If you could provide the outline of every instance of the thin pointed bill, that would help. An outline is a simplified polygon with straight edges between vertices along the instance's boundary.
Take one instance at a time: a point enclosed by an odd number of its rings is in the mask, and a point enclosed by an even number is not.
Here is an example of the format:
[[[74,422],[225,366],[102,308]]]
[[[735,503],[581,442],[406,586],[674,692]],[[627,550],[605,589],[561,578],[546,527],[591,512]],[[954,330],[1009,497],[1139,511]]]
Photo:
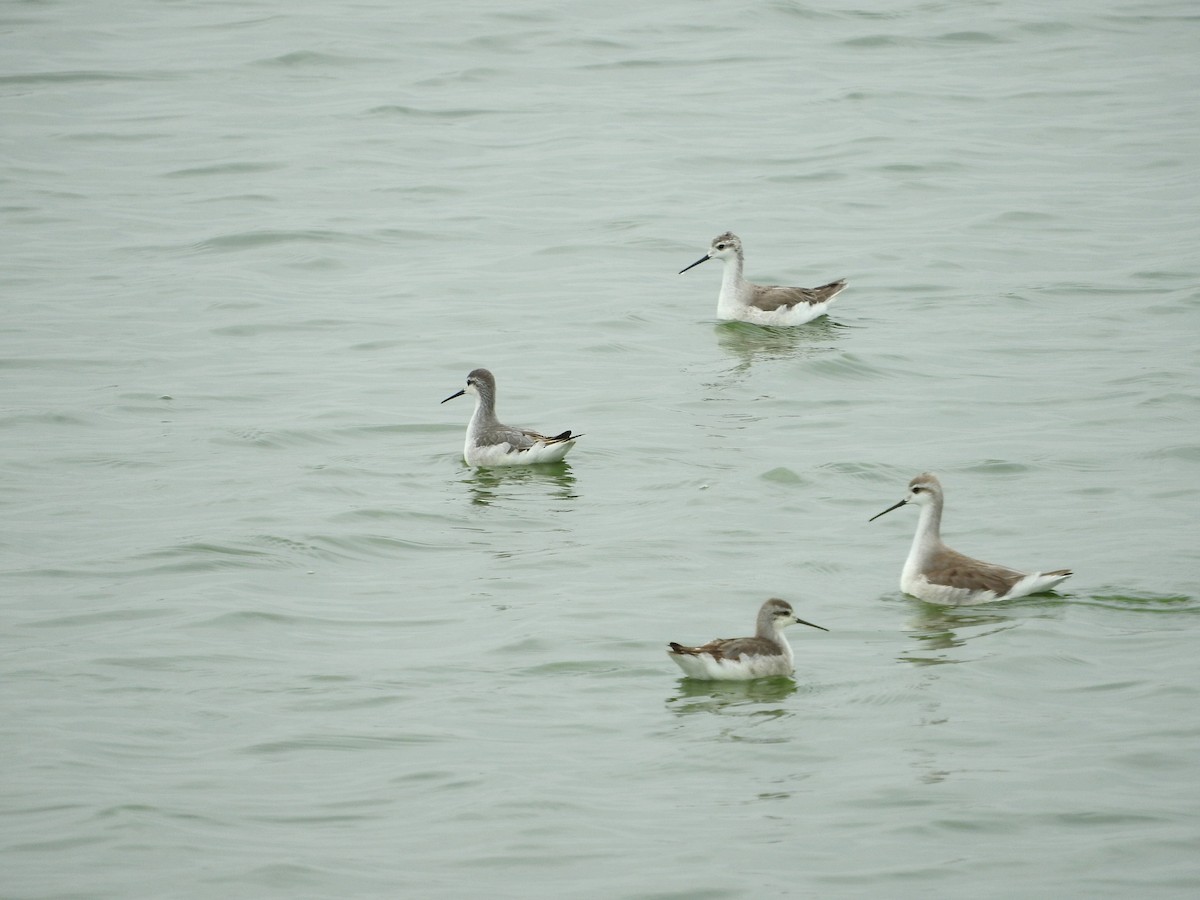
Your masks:
[[[444,403],[463,395],[467,392],[464,389],[457,392],[446,398],[439,403],[445,404]]]
[[[700,258],[700,259],[681,270],[678,274],[682,274],[687,271],[696,266],[710,259],[712,257],[706,254],[706,255]]]
[[[867,520],[871,522],[885,514],[894,510],[908,503],[908,499],[904,499]]]
[[[823,627],[804,620],[797,617],[795,617],[795,623],[801,624],[821,630],[826,631],[830,631],[828,629]]]

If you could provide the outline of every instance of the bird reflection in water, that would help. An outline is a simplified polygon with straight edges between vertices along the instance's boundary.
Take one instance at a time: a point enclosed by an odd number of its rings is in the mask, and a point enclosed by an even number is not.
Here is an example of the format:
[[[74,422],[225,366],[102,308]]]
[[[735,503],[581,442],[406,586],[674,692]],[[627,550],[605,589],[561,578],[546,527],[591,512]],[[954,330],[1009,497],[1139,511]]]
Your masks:
[[[475,468],[464,474],[461,482],[469,487],[472,504],[486,506],[500,501],[529,499],[526,491],[517,492],[508,490],[519,485],[548,486],[550,499],[571,500],[578,498],[575,488],[576,478],[567,462],[551,464],[517,467]]]
[[[794,327],[767,327],[738,322],[724,322],[714,327],[719,346],[738,362],[726,374],[745,374],[757,359],[768,360],[818,356],[831,352],[843,326],[823,317],[805,325]]]
[[[968,642],[1013,629],[1019,623],[998,611],[984,611],[977,607],[943,607],[916,601],[917,615],[906,628],[918,642],[918,646],[901,654],[898,659],[919,666],[928,666],[958,663],[969,661],[953,651],[968,646]]]
[[[670,710],[679,715],[705,713],[772,718],[788,714],[788,710],[763,708],[766,704],[778,703],[798,691],[798,687],[791,677],[779,676],[748,681],[706,681],[684,678],[679,679],[677,693],[667,700]]]

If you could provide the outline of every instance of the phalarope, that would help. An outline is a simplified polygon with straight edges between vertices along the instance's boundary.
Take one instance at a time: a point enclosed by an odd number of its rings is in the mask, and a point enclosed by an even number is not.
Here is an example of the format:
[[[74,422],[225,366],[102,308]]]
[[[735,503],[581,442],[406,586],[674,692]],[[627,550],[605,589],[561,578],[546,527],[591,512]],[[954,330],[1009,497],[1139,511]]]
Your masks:
[[[748,680],[763,677],[793,674],[794,666],[793,652],[783,633],[784,628],[797,623],[826,631],[829,630],[796,617],[789,603],[781,599],[773,598],[765,602],[758,612],[755,637],[716,639],[698,647],[687,647],[671,641],[668,654],[680,667],[687,677],[706,680]]]
[[[910,482],[908,495],[901,501],[872,517],[870,521],[911,502],[921,508],[914,540],[901,574],[900,585],[904,592],[931,603],[952,606],[972,605],[1015,598],[1050,590],[1074,573],[1069,568],[1046,572],[1025,573],[968,557],[946,546],[939,535],[944,498],[941,484],[933,474],[926,473],[914,477]]]
[[[442,403],[469,393],[476,397],[475,408],[467,430],[464,448],[464,456],[467,463],[475,467],[518,465],[560,462],[581,435],[574,435],[568,430],[554,436],[546,436],[534,431],[507,426],[499,422],[495,413],[496,383],[491,371],[478,367],[468,374],[465,388],[446,398]]]
[[[708,253],[681,271],[679,275],[710,259],[721,259],[724,263],[724,271],[717,309],[718,318],[729,320],[738,320],[761,325],[788,326],[804,324],[826,313],[829,305],[838,293],[846,287],[846,282],[842,279],[814,288],[757,285],[743,279],[744,255],[740,239],[729,231],[713,239]]]

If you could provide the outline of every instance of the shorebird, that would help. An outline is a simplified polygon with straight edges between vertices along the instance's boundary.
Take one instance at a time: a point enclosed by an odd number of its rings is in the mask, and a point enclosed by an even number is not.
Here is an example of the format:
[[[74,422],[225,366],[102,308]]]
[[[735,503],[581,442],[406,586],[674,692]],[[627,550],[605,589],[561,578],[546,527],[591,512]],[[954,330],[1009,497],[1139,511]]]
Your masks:
[[[847,285],[842,279],[814,288],[757,285],[743,279],[744,255],[740,239],[729,231],[713,239],[708,253],[681,271],[679,275],[710,259],[721,259],[725,266],[717,309],[718,318],[729,320],[738,320],[761,325],[788,326],[804,324],[826,313],[830,303]]]
[[[467,464],[478,467],[493,466],[523,465],[560,462],[581,435],[574,435],[568,430],[554,436],[546,436],[534,431],[507,426],[499,422],[495,413],[496,382],[494,377],[488,369],[476,368],[468,374],[465,388],[446,398],[442,403],[469,393],[476,397],[475,408],[467,430],[463,453]]]
[[[972,605],[1015,598],[1051,590],[1073,573],[1068,568],[1045,572],[1026,573],[968,557],[946,546],[941,540],[940,529],[944,498],[941,484],[933,474],[926,473],[914,477],[910,482],[908,495],[899,502],[872,517],[869,522],[910,502],[920,507],[920,514],[913,542],[901,574],[900,587],[904,592],[931,603],[952,606]]]
[[[697,647],[687,647],[671,641],[668,654],[680,667],[688,677],[705,680],[748,680],[763,677],[792,674],[794,667],[793,651],[783,634],[783,629],[797,623],[826,631],[829,630],[796,617],[790,605],[782,599],[772,598],[765,602],[758,613],[755,637],[717,639]]]

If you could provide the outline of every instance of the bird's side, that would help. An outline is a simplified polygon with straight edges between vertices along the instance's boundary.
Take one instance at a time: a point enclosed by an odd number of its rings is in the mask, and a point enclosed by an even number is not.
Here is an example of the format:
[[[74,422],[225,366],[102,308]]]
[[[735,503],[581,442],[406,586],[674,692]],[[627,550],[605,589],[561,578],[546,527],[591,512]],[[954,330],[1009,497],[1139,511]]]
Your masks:
[[[511,465],[526,465],[561,462],[575,444],[575,440],[579,435],[573,435],[569,430],[558,435],[550,437],[528,430],[507,428],[503,426],[497,430],[490,430],[473,433],[469,430],[464,446],[464,457],[469,466],[484,467]]]
[[[482,467],[525,465],[561,462],[579,437],[568,430],[553,436],[547,436],[535,431],[505,425],[498,420],[495,413],[496,386],[494,376],[487,369],[475,369],[468,375],[466,387],[442,401],[443,403],[465,394],[473,394],[477,400],[465,437],[463,455],[469,466]]]
[[[908,496],[875,516],[871,520],[912,502],[920,508],[917,528],[901,574],[900,585],[902,591],[930,603],[949,606],[967,606],[1012,599],[1051,590],[1073,573],[1068,569],[1028,573],[969,557],[946,546],[939,535],[945,494],[935,475],[925,473],[910,480]]]
[[[1051,590],[1072,574],[1070,570],[1056,570],[1049,572],[1026,573],[967,557],[947,547],[934,561],[928,573],[906,563],[900,582],[902,591],[930,603],[949,606],[966,606],[1018,598]]]
[[[841,279],[813,288],[761,285],[746,281],[743,276],[744,255],[740,239],[729,231],[713,239],[709,252],[705,256],[681,270],[680,274],[710,259],[721,259],[724,265],[722,283],[718,299],[717,314],[720,319],[772,326],[792,326],[806,323],[826,313],[833,300],[846,286],[846,281]]]
[[[794,670],[794,658],[788,643],[784,640],[782,649],[758,642],[753,638],[715,640],[699,647],[687,647],[671,641],[669,654],[687,677],[703,680],[750,680],[755,678],[791,675]]]
[[[765,677],[789,675],[794,671],[794,656],[790,645],[783,634],[783,629],[792,624],[803,624],[822,630],[828,630],[796,617],[789,603],[773,597],[761,606],[756,623],[756,633],[754,637],[718,639],[699,646],[687,646],[674,642],[669,643],[668,655],[674,660],[687,677],[703,680],[748,680]]]

